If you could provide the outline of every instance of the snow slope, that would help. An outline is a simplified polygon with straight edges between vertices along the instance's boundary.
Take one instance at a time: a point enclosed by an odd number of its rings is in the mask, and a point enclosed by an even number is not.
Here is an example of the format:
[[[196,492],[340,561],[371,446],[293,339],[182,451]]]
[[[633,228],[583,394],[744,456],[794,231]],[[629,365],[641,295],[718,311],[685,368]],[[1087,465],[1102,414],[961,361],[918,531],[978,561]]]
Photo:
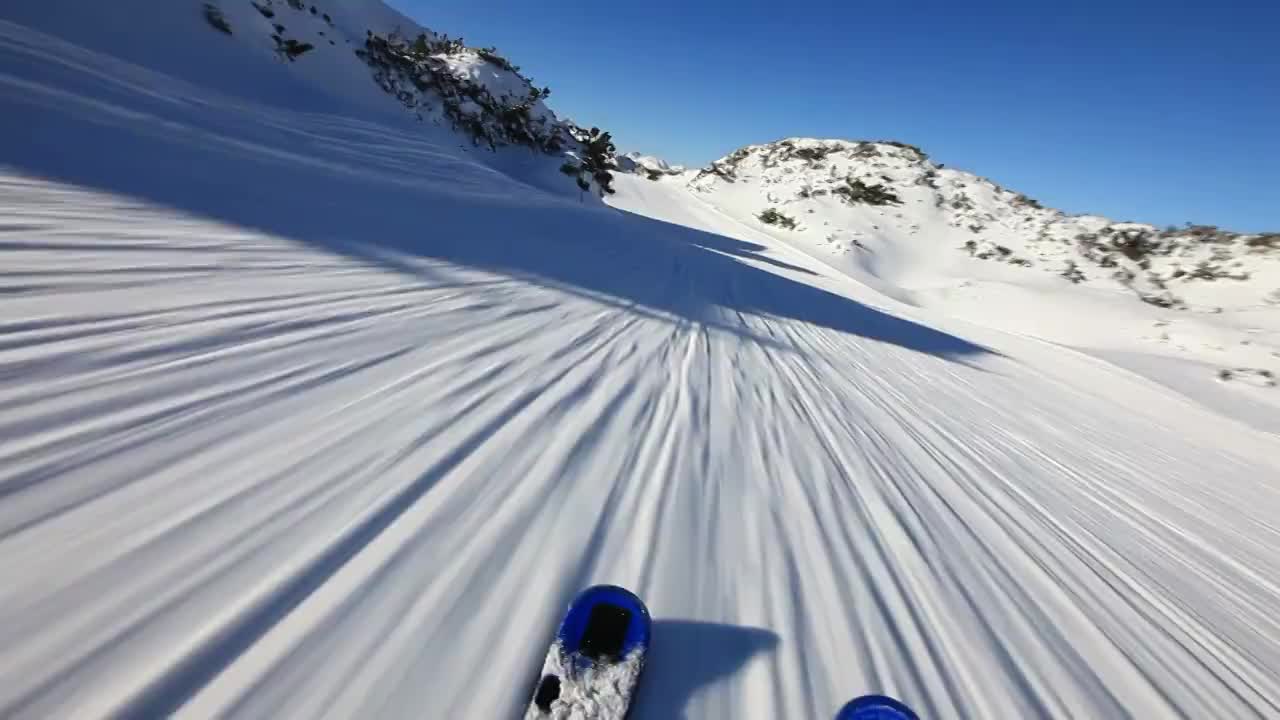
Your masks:
[[[1240,235],[1205,226],[1164,230],[1092,216],[1068,216],[969,173],[941,167],[916,148],[894,143],[851,142],[795,138],[741,149],[704,170],[655,180],[687,190],[699,202],[876,290],[910,305],[1078,349],[1161,383],[1186,397],[1263,430],[1280,433],[1280,235]],[[895,196],[881,205],[848,199],[851,182],[882,188]],[[768,209],[779,213],[771,225],[759,217]]]
[[[138,47],[148,39],[78,25],[79,4],[27,1],[0,6],[0,578],[0,717],[518,717],[564,603],[581,587],[603,581],[635,588],[654,612],[653,648],[635,718],[829,718],[852,694],[891,692],[931,717],[1276,717],[1280,712],[1280,440],[1099,357],[938,311],[886,269],[862,274],[690,194],[677,179],[618,178],[617,210],[534,187],[504,159],[392,107],[323,97],[290,65],[264,54],[234,84]],[[202,24],[197,3],[154,3],[155,11],[192,13],[183,57],[199,58],[227,39]],[[356,16],[378,5],[352,2],[331,11]]]

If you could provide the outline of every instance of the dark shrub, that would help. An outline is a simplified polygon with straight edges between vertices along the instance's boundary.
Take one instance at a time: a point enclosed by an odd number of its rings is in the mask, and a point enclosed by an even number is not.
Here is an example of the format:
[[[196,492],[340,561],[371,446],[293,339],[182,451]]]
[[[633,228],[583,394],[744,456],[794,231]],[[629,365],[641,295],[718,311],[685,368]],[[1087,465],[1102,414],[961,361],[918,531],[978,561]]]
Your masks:
[[[877,206],[892,204],[902,204],[898,196],[883,185],[877,184],[868,184],[850,177],[846,179],[845,184],[835,188],[831,191],[840,196],[849,204],[862,203]]]
[[[1257,235],[1249,238],[1246,242],[1247,246],[1254,249],[1280,249],[1280,233],[1268,233]]]
[[[780,226],[789,229],[795,229],[796,225],[796,221],[780,212],[775,208],[768,208],[762,212],[756,217],[766,224]]]
[[[1064,269],[1060,275],[1074,284],[1077,284],[1087,279],[1083,272],[1082,272],[1074,261],[1068,260]]]
[[[210,25],[216,29],[226,34],[231,35],[233,31],[218,7],[211,3],[206,3],[203,9],[203,13],[205,18]]]

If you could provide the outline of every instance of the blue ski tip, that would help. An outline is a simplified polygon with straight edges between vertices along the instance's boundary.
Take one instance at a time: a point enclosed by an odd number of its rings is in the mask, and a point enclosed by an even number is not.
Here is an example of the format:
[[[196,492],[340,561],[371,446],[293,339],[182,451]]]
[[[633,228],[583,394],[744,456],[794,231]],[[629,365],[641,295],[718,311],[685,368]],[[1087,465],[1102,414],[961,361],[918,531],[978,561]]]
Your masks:
[[[869,695],[857,698],[848,703],[837,715],[836,720],[920,720],[919,716],[903,703],[887,696],[877,695]]]
[[[650,615],[644,603],[633,593],[621,587],[609,585],[597,585],[580,592],[571,603],[557,634],[562,649],[566,654],[607,655],[617,658],[626,657],[636,650],[646,651],[650,640]]]

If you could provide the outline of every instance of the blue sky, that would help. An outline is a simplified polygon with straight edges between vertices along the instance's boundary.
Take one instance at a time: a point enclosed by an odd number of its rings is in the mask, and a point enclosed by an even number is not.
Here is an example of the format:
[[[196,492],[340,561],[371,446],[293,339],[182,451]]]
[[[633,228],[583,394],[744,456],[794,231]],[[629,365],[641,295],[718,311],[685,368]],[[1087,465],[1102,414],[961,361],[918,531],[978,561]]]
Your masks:
[[[1064,210],[1160,224],[1209,223],[1240,230],[1280,230],[1280,2],[1273,0],[1201,2],[985,2],[739,1],[537,2],[436,3],[425,0],[390,0],[392,5],[432,30],[463,36],[470,45],[495,45],[539,84],[552,87],[551,105],[562,115],[612,131],[619,146],[698,166],[744,145],[795,136],[899,140],[919,145],[940,162],[985,176]]]

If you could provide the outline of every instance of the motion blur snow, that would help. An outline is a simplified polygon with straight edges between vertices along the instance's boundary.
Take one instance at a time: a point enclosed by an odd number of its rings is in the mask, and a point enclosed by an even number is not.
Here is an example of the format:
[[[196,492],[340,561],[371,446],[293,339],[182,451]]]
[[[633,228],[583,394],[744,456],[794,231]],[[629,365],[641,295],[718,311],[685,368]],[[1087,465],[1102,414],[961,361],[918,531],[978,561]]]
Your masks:
[[[1272,386],[1277,340],[1273,257],[1233,237],[1219,269],[1250,279],[1171,277],[1174,262],[1195,270],[1207,250],[1171,235],[1147,264],[1185,309],[1143,303],[1145,273],[1129,285],[1095,273],[1072,235],[1098,233],[1111,221],[1061,218],[963,173],[930,169],[906,146],[869,144],[881,155],[764,163],[781,145],[748,149],[726,178],[693,170],[618,174],[606,205],[559,173],[563,158],[519,146],[490,148],[385,92],[356,53],[369,32],[417,35],[415,25],[374,0],[329,0],[313,14],[290,3],[218,2],[232,34],[210,26],[199,2],[9,0],[0,11],[0,578],[0,717],[518,717],[563,606],[583,586],[612,582],[636,590],[653,613],[653,643],[633,718],[830,718],[850,696],[881,692],[903,699],[925,717],[1277,717],[1280,708],[1280,419]],[[315,49],[289,61],[269,38],[275,22]],[[901,202],[875,206],[831,196],[875,197],[877,184]],[[1089,276],[1078,285],[1059,275],[1070,258]],[[759,219],[770,208],[795,221],[795,230]],[[997,244],[1033,266],[1005,263]]]

